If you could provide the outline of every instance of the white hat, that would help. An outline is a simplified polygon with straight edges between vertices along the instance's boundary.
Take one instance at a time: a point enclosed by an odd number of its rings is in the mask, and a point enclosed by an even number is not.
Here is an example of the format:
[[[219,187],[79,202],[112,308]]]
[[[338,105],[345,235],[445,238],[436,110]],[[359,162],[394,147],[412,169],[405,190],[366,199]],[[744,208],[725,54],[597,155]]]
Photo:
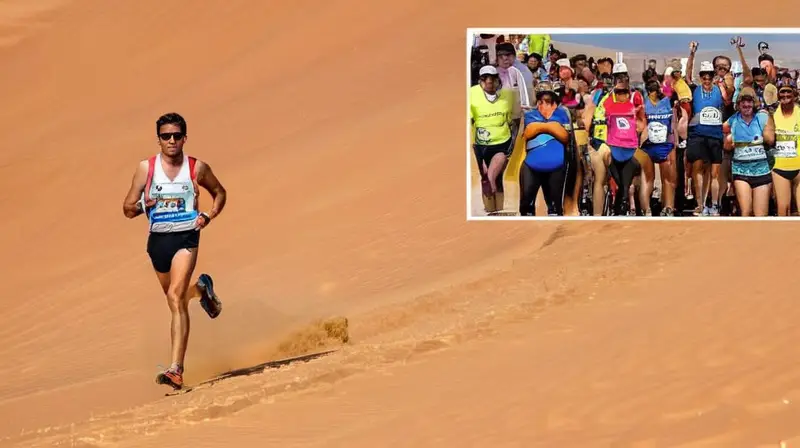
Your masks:
[[[567,67],[572,68],[569,59],[565,58],[564,58],[560,59],[559,58],[556,62],[559,67]]]
[[[664,76],[667,77],[671,76],[674,70],[673,67],[670,66],[666,67],[666,68],[664,72]]]
[[[494,66],[490,65],[486,65],[481,68],[479,72],[479,76],[490,75],[498,76],[498,72],[496,68]]]
[[[613,65],[612,74],[627,73],[628,71],[627,65],[623,62],[619,62]]]
[[[712,63],[709,61],[703,61],[700,66],[699,72],[714,72],[714,68]]]

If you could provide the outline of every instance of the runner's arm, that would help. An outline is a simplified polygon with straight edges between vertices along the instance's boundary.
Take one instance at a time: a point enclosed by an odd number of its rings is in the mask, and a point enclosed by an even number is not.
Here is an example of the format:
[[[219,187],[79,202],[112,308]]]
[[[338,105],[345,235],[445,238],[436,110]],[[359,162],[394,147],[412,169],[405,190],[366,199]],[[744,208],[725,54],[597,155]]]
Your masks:
[[[198,160],[196,168],[197,172],[197,180],[198,184],[207,190],[211,195],[213,199],[213,205],[208,214],[209,219],[212,220],[222,212],[226,203],[227,197],[227,192],[213,172],[210,166],[206,163]]]
[[[140,200],[147,180],[148,164],[147,160],[143,160],[138,166],[133,176],[129,190],[123,202],[123,212],[126,217],[130,219],[137,217],[145,211],[140,206]]]
[[[774,147],[776,141],[776,137],[774,117],[772,113],[766,113],[767,117],[767,122],[764,128],[763,135],[764,143],[769,147]]]
[[[585,129],[589,130],[593,121],[593,118],[596,106],[593,100],[591,95],[587,95],[587,97],[585,100],[585,106],[583,112],[583,120]]]
[[[742,66],[742,86],[753,86],[753,79],[752,72],[745,59],[742,48],[737,46],[737,51],[739,55]]]
[[[693,74],[692,76],[696,47],[694,50],[690,50],[690,53],[687,64],[686,69],[685,77],[687,84],[692,85]]]
[[[723,132],[724,136],[723,145],[723,149],[726,151],[732,151],[734,148],[731,131],[730,119],[723,124]]]

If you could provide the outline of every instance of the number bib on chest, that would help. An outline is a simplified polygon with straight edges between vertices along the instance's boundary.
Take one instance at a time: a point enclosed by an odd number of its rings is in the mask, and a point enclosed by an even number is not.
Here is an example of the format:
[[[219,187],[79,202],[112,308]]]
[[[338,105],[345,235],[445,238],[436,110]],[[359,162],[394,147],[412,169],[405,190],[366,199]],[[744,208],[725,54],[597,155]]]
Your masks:
[[[790,140],[788,141],[777,141],[775,150],[774,155],[777,158],[793,158],[798,156],[797,149],[796,140]]]
[[[197,212],[194,208],[194,193],[188,183],[172,183],[170,184],[161,184],[153,186],[151,193],[151,197],[156,200],[156,203],[150,211],[150,220],[152,227],[151,231],[167,231],[193,227],[193,222],[197,216]]]
[[[763,145],[750,145],[750,146],[735,148],[734,155],[734,159],[738,161],[752,161],[765,159],[766,155],[765,150]]]
[[[650,122],[647,127],[648,139],[651,143],[658,144],[667,142],[668,134],[668,128],[664,124],[657,122]]]
[[[704,107],[701,111],[699,115],[699,122],[701,125],[716,126],[722,125],[722,116],[721,111],[713,107]]]

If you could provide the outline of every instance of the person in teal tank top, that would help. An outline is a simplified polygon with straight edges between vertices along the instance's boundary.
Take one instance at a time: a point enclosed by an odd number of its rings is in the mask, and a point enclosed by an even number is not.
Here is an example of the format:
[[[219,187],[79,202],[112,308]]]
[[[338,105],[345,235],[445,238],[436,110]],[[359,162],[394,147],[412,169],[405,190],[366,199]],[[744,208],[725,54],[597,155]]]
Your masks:
[[[764,110],[757,111],[757,96],[752,88],[746,87],[741,90],[737,99],[737,112],[724,123],[725,143],[725,151],[732,151],[732,171],[737,200],[742,216],[768,216],[772,179],[767,149],[775,144],[775,125],[773,117]]]

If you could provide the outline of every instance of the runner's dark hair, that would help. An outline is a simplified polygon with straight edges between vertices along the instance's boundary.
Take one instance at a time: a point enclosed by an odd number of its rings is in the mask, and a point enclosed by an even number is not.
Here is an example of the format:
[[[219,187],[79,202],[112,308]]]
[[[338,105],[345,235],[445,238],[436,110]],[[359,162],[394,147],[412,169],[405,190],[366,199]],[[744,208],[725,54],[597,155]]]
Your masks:
[[[168,124],[173,124],[177,125],[181,128],[181,132],[185,135],[187,132],[187,126],[185,120],[180,114],[173,112],[162,115],[158,118],[156,122],[156,132],[157,136],[160,131],[161,126]]]
[[[730,58],[726,56],[722,55],[718,55],[712,60],[712,64],[715,68],[716,69],[717,62],[719,59],[723,59],[727,61],[728,62],[728,66],[731,67],[732,66],[732,62]]]

